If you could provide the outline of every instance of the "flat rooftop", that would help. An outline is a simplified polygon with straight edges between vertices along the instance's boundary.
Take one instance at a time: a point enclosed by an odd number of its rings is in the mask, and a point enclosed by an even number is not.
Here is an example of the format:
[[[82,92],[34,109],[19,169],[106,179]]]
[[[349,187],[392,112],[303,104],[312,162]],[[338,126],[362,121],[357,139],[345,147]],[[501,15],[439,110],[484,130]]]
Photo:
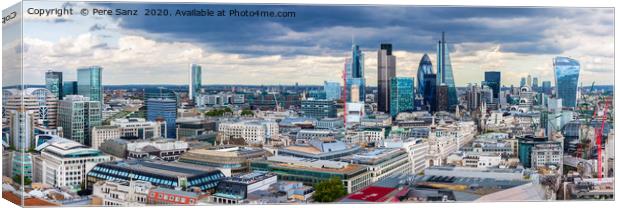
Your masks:
[[[218,171],[217,169],[203,166],[186,163],[176,162],[170,162],[151,160],[126,160],[122,161],[117,161],[113,162],[103,163],[101,164],[111,166],[123,168],[135,171],[143,172],[147,172],[172,177],[189,177],[198,175],[203,174],[209,172]]]

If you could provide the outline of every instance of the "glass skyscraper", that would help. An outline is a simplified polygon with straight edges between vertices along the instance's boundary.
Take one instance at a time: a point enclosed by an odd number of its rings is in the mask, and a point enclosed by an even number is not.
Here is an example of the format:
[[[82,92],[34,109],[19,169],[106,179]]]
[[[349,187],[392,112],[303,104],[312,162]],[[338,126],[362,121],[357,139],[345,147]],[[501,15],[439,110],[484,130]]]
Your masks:
[[[551,81],[543,81],[542,84],[542,92],[546,94],[551,95],[552,92]]]
[[[89,97],[91,101],[98,101],[103,103],[103,99],[102,76],[102,67],[98,66],[89,66],[91,67],[78,68],[77,73],[77,94],[85,97]]]
[[[172,99],[164,98],[151,98],[146,100],[146,114],[147,120],[152,121],[156,121],[162,118],[166,122],[166,126],[167,138],[176,138],[176,128],[177,108],[177,104],[176,100]]]
[[[46,88],[47,89],[59,99],[62,99],[63,93],[63,79],[62,72],[48,71],[45,73]]]
[[[100,101],[92,101],[87,97],[79,95],[67,95],[65,99],[59,102],[58,117],[59,124],[63,129],[63,133],[64,137],[82,144],[90,146],[91,144],[91,132],[93,127],[102,125],[102,105]]]
[[[78,86],[77,81],[65,81],[62,86],[63,87],[62,96],[64,97],[67,95],[76,95],[78,90]],[[60,97],[59,99],[61,99]]]
[[[359,46],[354,44],[352,47],[352,54],[351,58],[346,59],[345,68],[345,75],[346,97],[347,95],[346,101],[351,103],[351,89],[354,85],[358,87],[358,100],[362,103],[365,99],[365,89],[364,66],[364,55],[360,49]]]
[[[416,93],[423,96],[424,92],[424,86],[425,88],[424,81],[424,75],[429,74],[433,74],[432,63],[428,55],[429,54],[424,54],[421,60],[420,61],[417,73],[417,91]]]
[[[424,87],[425,85],[424,92],[424,96],[423,96],[426,103],[425,105],[429,106],[430,110],[434,112],[436,108],[436,102],[437,82],[437,75],[435,74],[425,74],[424,77]]]
[[[580,70],[580,65],[578,61],[567,57],[557,57],[553,59],[553,66],[555,71],[554,76],[555,74],[556,97],[561,98],[562,100],[562,105],[566,107],[576,107],[577,103],[577,93],[579,80]]]
[[[437,85],[445,84],[448,88],[447,96],[448,98],[448,106],[449,108],[453,106],[458,105],[458,100],[454,78],[453,73],[449,52],[449,49],[445,40],[445,33],[442,32],[442,39],[438,42],[437,57],[438,55],[437,62],[437,77],[438,81]]]
[[[329,82],[325,81],[324,84],[323,89],[325,93],[327,101],[328,100],[339,100],[341,97],[341,92],[340,83],[336,82]]]
[[[497,71],[489,71],[485,72],[485,77],[484,84],[491,88],[492,89],[492,93],[493,99],[498,99],[499,97],[500,88],[501,84],[501,72]]]
[[[390,99],[390,115],[395,116],[399,113],[414,109],[413,100],[414,102],[414,82],[413,78],[407,77],[395,77],[390,80],[390,94],[391,92]]]
[[[195,102],[196,102],[196,98],[199,94],[200,90],[202,86],[202,69],[200,65],[196,64],[191,64],[190,67],[190,76],[189,93],[189,97]]]
[[[378,72],[377,70],[378,78],[378,90],[377,97],[378,111],[388,113],[390,113],[390,83],[391,79],[395,77],[396,63],[396,57],[392,55],[392,44],[386,43],[382,43],[377,53],[378,55],[377,60]]]

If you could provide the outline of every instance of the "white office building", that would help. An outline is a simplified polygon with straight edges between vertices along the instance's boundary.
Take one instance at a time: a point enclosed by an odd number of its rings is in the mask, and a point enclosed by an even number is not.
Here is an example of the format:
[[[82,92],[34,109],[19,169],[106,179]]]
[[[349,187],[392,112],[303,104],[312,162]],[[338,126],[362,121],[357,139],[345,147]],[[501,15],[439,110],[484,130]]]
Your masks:
[[[98,181],[93,186],[93,192],[92,196],[93,200],[93,205],[112,206],[121,206],[126,207],[145,206],[147,203],[147,199],[149,191],[153,186],[150,182],[142,181],[109,180],[111,181]]]
[[[55,187],[66,187],[75,190],[79,190],[81,183],[86,181],[87,167],[92,167],[97,163],[106,162],[112,159],[110,156],[104,154],[100,151],[86,146],[74,141],[60,137],[51,135],[52,139],[38,146],[36,150],[41,152],[41,159],[42,183]]]
[[[244,139],[248,144],[264,144],[267,140],[279,138],[279,128],[277,123],[272,121],[254,120],[246,120],[244,121],[230,122],[226,122],[220,123],[218,128],[218,132],[223,139],[240,138]]]

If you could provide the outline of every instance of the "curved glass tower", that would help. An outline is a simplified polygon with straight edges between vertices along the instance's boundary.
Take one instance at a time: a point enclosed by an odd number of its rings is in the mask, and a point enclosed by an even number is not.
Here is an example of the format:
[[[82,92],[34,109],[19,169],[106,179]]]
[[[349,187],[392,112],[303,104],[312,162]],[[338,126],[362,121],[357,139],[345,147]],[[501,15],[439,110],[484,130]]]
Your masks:
[[[580,65],[578,61],[567,57],[557,57],[553,59],[553,63],[556,86],[555,96],[562,99],[562,105],[566,107],[576,107],[577,101],[577,94],[579,78],[580,70]]]
[[[420,61],[417,73],[417,94],[422,95],[424,94],[425,84],[424,75],[429,74],[433,74],[432,63],[428,55],[429,54],[424,54],[421,60]]]

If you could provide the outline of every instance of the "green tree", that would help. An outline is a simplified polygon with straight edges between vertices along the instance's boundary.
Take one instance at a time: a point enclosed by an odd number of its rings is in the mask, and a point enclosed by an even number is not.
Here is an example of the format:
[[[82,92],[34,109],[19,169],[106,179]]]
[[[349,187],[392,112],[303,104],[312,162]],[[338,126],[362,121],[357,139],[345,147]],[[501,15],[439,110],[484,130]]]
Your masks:
[[[254,116],[254,114],[251,110],[247,109],[244,109],[243,111],[242,109],[241,116]]]
[[[339,177],[333,177],[329,179],[318,183],[314,185],[315,192],[313,195],[314,200],[318,202],[332,202],[346,195],[347,193],[343,184]]]

